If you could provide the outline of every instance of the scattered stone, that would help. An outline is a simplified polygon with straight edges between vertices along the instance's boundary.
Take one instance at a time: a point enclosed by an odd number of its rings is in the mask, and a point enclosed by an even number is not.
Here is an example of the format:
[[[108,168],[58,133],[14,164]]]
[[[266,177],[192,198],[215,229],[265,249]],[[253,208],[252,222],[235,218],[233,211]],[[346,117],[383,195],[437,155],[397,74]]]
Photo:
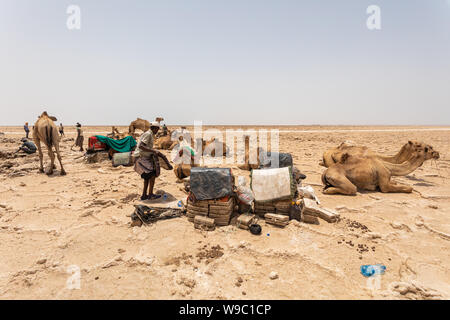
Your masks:
[[[269,278],[272,280],[278,279],[278,275],[277,272],[273,271],[269,274]]]

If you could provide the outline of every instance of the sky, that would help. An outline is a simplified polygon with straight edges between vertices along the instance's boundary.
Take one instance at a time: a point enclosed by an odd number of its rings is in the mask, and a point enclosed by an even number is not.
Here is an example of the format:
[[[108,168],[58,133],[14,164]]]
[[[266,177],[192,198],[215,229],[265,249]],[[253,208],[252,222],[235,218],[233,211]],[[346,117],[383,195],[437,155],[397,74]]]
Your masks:
[[[77,122],[87,125],[126,125],[137,117],[153,120],[156,116],[163,116],[168,124],[191,124],[198,119],[206,125],[311,125],[450,125],[450,0],[307,0],[122,0],[0,0],[0,125],[20,125],[26,121],[33,123],[44,109],[68,126]],[[368,30],[366,23],[370,15],[366,11],[371,4],[380,7],[381,30]],[[80,30],[68,30],[68,5],[80,6]]]

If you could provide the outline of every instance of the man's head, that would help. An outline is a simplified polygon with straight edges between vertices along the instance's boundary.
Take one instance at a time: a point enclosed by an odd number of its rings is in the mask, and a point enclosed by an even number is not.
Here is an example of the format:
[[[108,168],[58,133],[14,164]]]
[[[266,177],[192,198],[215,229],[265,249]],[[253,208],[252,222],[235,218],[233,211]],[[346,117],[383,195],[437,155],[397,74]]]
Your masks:
[[[155,134],[159,131],[160,126],[158,122],[154,121],[156,122],[151,122],[150,127],[150,129],[154,135]]]
[[[21,142],[25,142],[29,140],[27,138],[23,138],[22,137]]]
[[[28,122],[26,122],[25,125],[28,126]]]

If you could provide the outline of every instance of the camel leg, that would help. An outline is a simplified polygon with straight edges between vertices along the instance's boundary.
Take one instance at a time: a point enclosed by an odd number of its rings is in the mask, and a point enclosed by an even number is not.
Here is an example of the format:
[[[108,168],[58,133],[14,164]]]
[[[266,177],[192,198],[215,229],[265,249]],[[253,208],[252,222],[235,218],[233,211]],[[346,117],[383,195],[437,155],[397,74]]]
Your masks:
[[[337,194],[352,195],[356,195],[357,191],[357,187],[341,172],[331,169],[327,169],[322,176],[322,180],[326,186],[322,193],[327,194]],[[332,187],[326,187],[330,185]]]
[[[395,182],[390,181],[390,177],[380,177],[379,184],[379,185],[381,192],[386,193],[411,193],[413,190],[413,188],[409,186],[397,184],[393,183]]]
[[[44,172],[43,161],[43,154],[41,144],[39,139],[35,139],[35,142],[37,146],[39,155],[40,165],[39,171],[43,173]]]
[[[48,170],[47,175],[49,175],[53,174],[53,172],[55,156],[51,146],[47,145],[48,153],[49,156],[51,161],[50,165],[50,169]]]
[[[66,173],[63,167],[62,161],[62,157],[61,157],[59,148],[59,144],[57,144],[59,143],[55,144],[55,149],[59,163],[61,168],[60,175],[66,175]]]

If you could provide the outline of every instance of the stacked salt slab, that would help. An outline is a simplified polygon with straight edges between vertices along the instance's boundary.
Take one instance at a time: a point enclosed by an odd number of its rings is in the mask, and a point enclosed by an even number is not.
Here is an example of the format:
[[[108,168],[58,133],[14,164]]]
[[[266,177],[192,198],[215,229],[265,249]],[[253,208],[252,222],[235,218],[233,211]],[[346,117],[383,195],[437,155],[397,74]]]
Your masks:
[[[277,214],[289,216],[291,207],[292,201],[291,199],[287,199],[285,200],[276,200],[265,202],[263,202],[255,201],[254,210],[255,214],[263,218],[266,213],[275,213]]]
[[[209,218],[204,216],[198,215],[194,217],[194,227],[197,229],[208,231],[211,231],[215,230],[215,224],[214,219]]]
[[[196,167],[191,170],[190,184],[191,194],[187,202],[187,218],[191,221],[199,228],[201,224],[207,226],[207,229],[212,229],[211,222],[212,220],[215,226],[224,226],[229,225],[232,214],[234,210],[234,202],[233,193],[234,179],[229,168],[208,168]]]
[[[264,217],[266,222],[267,223],[275,225],[280,227],[284,227],[289,224],[289,216],[283,215],[278,214],[266,213]]]
[[[250,225],[256,222],[256,216],[252,214],[241,214],[236,220],[236,225],[237,227],[242,229],[247,230],[249,229]]]
[[[215,225],[220,226],[224,226],[229,225],[232,214],[234,210],[234,199],[230,197],[220,199],[204,200],[200,200],[193,202],[188,199],[187,206],[187,216],[189,221],[194,222],[195,216],[201,216],[210,218],[214,220]]]
[[[318,217],[330,223],[333,223],[339,221],[340,217],[339,213],[322,207],[317,204],[313,199],[304,198],[302,202],[303,206],[302,207],[301,220],[306,223],[318,224],[319,222]]]

